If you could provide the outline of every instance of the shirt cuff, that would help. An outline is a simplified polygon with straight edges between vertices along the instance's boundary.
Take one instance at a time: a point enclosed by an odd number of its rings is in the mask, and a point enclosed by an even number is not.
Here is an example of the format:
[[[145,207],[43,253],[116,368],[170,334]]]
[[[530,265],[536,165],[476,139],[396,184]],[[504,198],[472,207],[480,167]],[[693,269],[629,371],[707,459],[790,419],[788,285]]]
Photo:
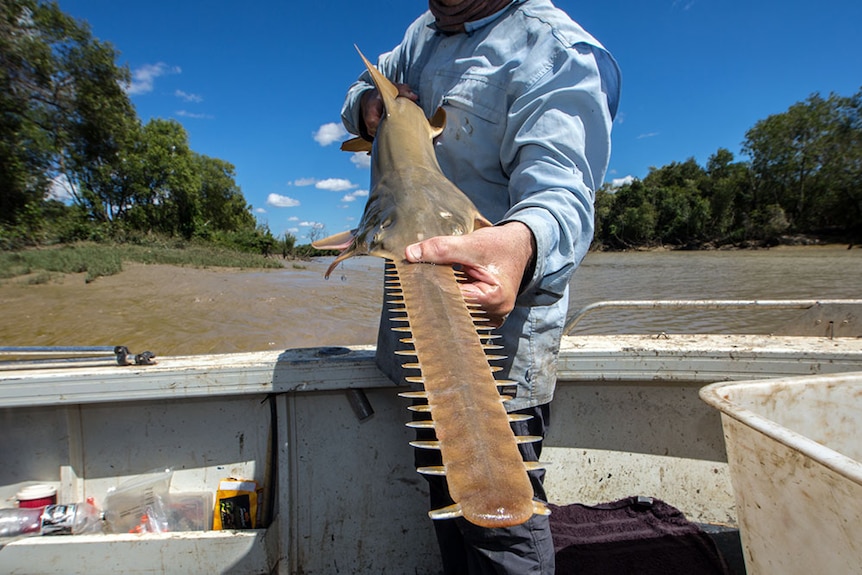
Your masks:
[[[557,222],[550,213],[543,209],[533,207],[517,211],[496,225],[500,225],[514,221],[521,222],[529,228],[535,241],[536,250],[534,256],[532,274],[522,280],[521,291],[515,305],[549,305],[558,300],[562,293],[556,295],[548,291],[543,281],[548,274],[553,274],[555,270],[549,269],[549,261],[559,242],[559,232]]]

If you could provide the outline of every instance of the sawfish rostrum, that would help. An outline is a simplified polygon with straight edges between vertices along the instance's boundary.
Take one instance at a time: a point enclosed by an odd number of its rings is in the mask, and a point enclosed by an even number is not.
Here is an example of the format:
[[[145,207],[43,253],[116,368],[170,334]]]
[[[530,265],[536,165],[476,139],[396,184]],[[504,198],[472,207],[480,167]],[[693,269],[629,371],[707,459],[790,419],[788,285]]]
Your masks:
[[[407,336],[400,341],[410,348],[396,354],[416,358],[402,366],[418,374],[407,378],[407,383],[422,384],[425,390],[401,394],[412,399],[427,399],[427,405],[411,406],[411,410],[430,413],[431,421],[411,422],[410,427],[433,429],[437,440],[412,442],[413,447],[439,450],[443,466],[420,468],[419,473],[445,475],[454,505],[428,513],[433,519],[463,518],[483,527],[505,527],[523,523],[535,513],[550,513],[543,503],[533,500],[533,490],[526,470],[540,468],[540,464],[523,462],[517,444],[542,439],[538,437],[515,437],[510,424],[517,416],[507,414],[498,386],[513,383],[495,379],[493,362],[506,358],[489,354],[498,349],[480,309],[464,299],[459,286],[460,275],[450,267],[405,261],[405,247],[432,236],[467,234],[480,227],[492,225],[463,193],[443,175],[436,158],[433,139],[442,132],[446,117],[441,107],[430,121],[411,99],[398,96],[398,89],[359,52],[383,100],[384,111],[373,144],[358,138],[343,143],[343,151],[371,151],[371,190],[358,229],[313,242],[316,248],[343,249],[327,271],[327,277],[344,258],[366,254],[386,258],[388,303],[394,330]]]

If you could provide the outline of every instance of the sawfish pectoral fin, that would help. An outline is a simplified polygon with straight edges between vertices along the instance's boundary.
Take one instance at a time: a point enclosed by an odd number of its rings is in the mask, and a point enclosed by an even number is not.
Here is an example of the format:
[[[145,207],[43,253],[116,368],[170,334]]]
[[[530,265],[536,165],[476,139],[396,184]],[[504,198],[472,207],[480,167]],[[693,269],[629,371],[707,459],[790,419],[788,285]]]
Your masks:
[[[370,154],[372,150],[373,143],[360,137],[356,137],[346,141],[341,144],[340,148],[342,151],[358,153],[363,152]]]
[[[494,224],[480,214],[476,214],[478,215],[474,219],[474,230],[485,227],[493,227]]]
[[[312,242],[312,246],[317,249],[321,249],[344,250],[348,248],[352,242],[355,236],[353,231],[344,231]]]
[[[354,231],[346,231],[312,242],[312,247],[317,249],[332,250],[342,250],[326,271],[324,277],[328,278],[337,265],[342,261],[354,255],[355,249],[353,245],[353,241],[355,236]]]
[[[454,519],[464,516],[464,511],[459,503],[454,504],[428,512],[429,517],[434,520]],[[543,501],[532,500],[532,510],[533,514],[547,516],[551,514],[550,508]],[[485,527],[505,527],[517,524],[502,518],[493,518],[500,521],[499,525],[489,524]]]
[[[428,512],[429,517],[434,520],[451,519],[457,518],[463,516],[463,511],[460,504],[456,503],[455,504],[434,510]]]

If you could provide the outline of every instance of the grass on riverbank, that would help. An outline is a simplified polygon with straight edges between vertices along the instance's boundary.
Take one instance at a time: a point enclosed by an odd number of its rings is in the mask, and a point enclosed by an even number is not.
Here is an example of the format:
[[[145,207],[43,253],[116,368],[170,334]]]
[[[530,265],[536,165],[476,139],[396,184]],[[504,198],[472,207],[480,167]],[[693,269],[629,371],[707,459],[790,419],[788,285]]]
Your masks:
[[[123,261],[150,264],[164,264],[202,268],[211,267],[256,268],[283,268],[281,261],[255,254],[233,251],[218,247],[192,244],[179,247],[160,244],[149,245],[78,243],[48,248],[40,248],[9,252],[0,252],[0,279],[8,279],[21,276],[30,275],[29,283],[45,283],[51,279],[51,274],[80,273],[87,272],[86,281],[90,282],[99,277],[113,275],[122,271]]]

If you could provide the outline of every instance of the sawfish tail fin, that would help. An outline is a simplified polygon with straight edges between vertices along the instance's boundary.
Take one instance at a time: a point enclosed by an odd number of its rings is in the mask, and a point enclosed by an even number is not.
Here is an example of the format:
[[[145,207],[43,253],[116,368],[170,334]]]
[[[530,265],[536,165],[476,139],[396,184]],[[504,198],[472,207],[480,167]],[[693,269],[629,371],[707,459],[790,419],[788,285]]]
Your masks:
[[[386,115],[390,114],[394,108],[394,104],[400,93],[399,88],[385,76],[367,59],[359,48],[355,46],[371,78],[383,101],[384,111]],[[441,106],[428,121],[429,134],[432,140],[442,134],[446,121],[446,112]],[[372,143],[360,137],[356,137],[342,143],[340,150],[350,152],[366,152],[371,155]]]
[[[364,55],[358,47],[356,49],[359,54],[372,78],[374,84],[379,92],[384,103],[384,108],[388,111],[392,110],[392,105],[399,94],[398,88],[375,67]]]

